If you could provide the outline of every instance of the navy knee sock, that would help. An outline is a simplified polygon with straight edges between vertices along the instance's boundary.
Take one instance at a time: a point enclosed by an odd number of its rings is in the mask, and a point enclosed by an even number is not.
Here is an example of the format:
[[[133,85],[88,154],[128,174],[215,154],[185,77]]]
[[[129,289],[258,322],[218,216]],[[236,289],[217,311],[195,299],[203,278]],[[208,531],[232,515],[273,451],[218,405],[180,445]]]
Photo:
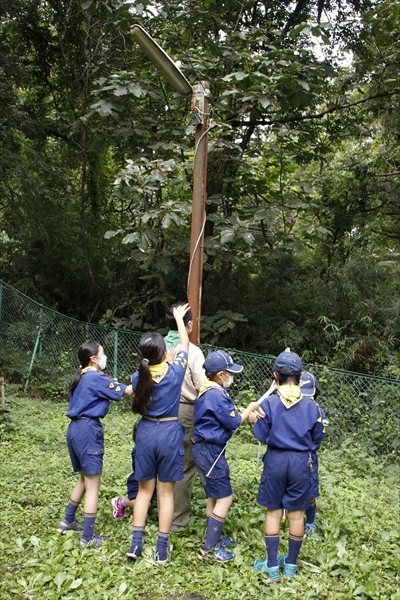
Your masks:
[[[142,542],[144,530],[144,526],[133,526],[133,531],[132,544],[133,546],[137,546],[142,549]]]
[[[297,564],[297,560],[298,556],[303,540],[303,536],[295,536],[289,532],[288,540],[289,544],[289,548],[288,555],[285,561],[288,564]]]
[[[207,534],[205,542],[203,546],[203,550],[208,550],[214,547],[218,543],[225,520],[225,518],[220,517],[214,513],[212,513],[211,517],[208,518],[207,529]]]
[[[75,517],[76,511],[80,503],[75,501],[71,498],[70,497],[65,516],[65,521],[69,523],[72,523],[75,519]]]
[[[167,550],[168,544],[169,534],[168,532],[164,532],[158,531],[157,544],[156,548],[156,552],[161,552]]]
[[[277,560],[279,540],[280,539],[279,532],[275,534],[265,534],[265,541],[267,553],[267,567],[276,567],[278,564]]]
[[[305,513],[306,515],[306,523],[310,524],[314,523],[316,514],[316,503],[315,498],[314,500],[310,500],[310,504],[308,508]]]
[[[96,519],[97,513],[85,513],[84,511],[84,527],[82,535],[82,539],[89,541],[93,538],[94,530],[94,524]]]

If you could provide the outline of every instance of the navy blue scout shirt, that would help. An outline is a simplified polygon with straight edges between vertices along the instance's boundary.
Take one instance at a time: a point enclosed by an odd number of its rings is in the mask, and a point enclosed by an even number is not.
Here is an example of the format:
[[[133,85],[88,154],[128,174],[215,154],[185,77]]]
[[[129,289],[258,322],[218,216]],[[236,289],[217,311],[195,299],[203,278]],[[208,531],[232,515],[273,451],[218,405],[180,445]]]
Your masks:
[[[173,363],[168,365],[164,376],[158,382],[154,381],[152,392],[152,400],[150,406],[143,416],[150,416],[156,418],[177,417],[179,413],[181,389],[187,366],[188,354],[181,349],[177,354]],[[132,387],[135,392],[139,375],[137,370],[132,376]]]
[[[203,385],[198,398],[194,401],[194,439],[196,443],[207,441],[216,444],[223,445],[232,437],[233,433],[241,424],[241,417],[237,412],[231,399],[225,389],[220,385],[207,380]],[[208,388],[203,392],[204,387]],[[207,387],[212,383],[212,387]]]
[[[83,370],[79,383],[72,393],[71,391],[69,407],[67,414],[70,419],[82,416],[97,418],[101,418],[105,417],[109,410],[109,405],[111,400],[120,400],[127,386],[117,381],[104,373],[90,367]]]
[[[326,435],[325,428],[320,413],[316,404],[305,396],[290,408],[286,408],[277,393],[263,400],[260,406],[257,420],[254,426],[254,436],[259,440],[266,443],[271,447],[285,450],[304,451],[312,451],[319,447],[313,442],[320,442]]]

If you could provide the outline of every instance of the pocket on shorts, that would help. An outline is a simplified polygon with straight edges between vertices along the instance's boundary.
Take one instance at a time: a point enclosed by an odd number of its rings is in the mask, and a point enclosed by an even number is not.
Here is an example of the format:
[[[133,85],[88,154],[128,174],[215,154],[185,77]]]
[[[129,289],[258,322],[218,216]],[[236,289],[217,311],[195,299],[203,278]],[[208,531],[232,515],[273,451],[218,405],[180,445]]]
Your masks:
[[[208,462],[205,451],[201,451],[199,452],[195,452],[193,456],[194,463],[196,468],[199,475],[200,480],[203,486],[206,485],[207,480],[206,478],[206,474],[208,470]]]
[[[100,456],[104,454],[104,447],[88,447],[86,451],[88,455],[96,455]]]
[[[186,433],[184,428],[180,422],[181,421],[174,421],[172,426],[170,425],[166,433],[167,439],[167,443],[170,448],[176,448],[182,446],[182,455],[184,451],[183,445],[184,443],[184,438]]]
[[[267,475],[267,472],[272,473],[278,473],[282,468],[282,454],[278,452],[267,450],[264,460],[264,471]]]
[[[312,477],[312,472],[309,467],[308,462],[308,454],[304,452],[304,456],[302,455],[300,459],[297,461],[296,466],[296,471],[298,475],[303,476],[307,479]]]

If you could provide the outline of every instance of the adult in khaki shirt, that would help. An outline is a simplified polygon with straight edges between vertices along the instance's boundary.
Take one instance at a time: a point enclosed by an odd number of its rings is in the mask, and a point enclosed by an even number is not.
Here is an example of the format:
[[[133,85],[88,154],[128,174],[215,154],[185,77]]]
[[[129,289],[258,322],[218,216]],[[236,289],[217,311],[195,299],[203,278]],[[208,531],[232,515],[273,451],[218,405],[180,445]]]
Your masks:
[[[206,378],[203,366],[205,361],[204,355],[198,346],[189,342],[188,364],[181,391],[179,418],[186,430],[186,435],[184,439],[184,479],[175,483],[174,515],[170,532],[176,532],[187,527],[190,514],[192,491],[197,471],[192,458],[194,427],[194,402],[202,385]],[[166,316],[166,322],[170,331],[165,338],[167,349],[179,348],[179,339],[176,322],[173,315],[173,309],[186,303],[178,302],[169,307]],[[190,309],[183,318],[188,334],[192,332],[193,318]]]

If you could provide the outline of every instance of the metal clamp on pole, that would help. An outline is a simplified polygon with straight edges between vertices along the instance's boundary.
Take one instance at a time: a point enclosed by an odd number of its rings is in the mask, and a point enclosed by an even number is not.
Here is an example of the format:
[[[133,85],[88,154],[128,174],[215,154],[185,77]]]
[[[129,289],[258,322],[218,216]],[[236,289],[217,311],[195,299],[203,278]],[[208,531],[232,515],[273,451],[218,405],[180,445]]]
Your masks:
[[[205,81],[201,81],[193,86],[192,103],[193,125],[200,124],[208,126],[209,115],[208,110],[208,102],[205,101],[209,99],[210,95],[209,83]]]

